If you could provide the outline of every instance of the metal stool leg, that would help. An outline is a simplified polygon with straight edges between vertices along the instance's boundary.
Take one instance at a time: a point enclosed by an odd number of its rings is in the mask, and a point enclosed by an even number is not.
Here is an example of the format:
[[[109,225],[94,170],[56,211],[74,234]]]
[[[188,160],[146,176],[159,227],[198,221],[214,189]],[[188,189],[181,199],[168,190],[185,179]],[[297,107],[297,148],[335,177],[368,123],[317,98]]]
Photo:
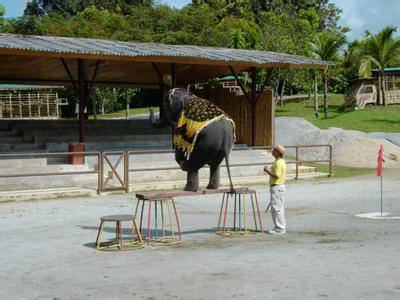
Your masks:
[[[222,216],[223,208],[225,201],[225,197],[226,193],[223,193],[223,195],[221,205],[219,217],[218,222],[217,230],[220,230],[221,229],[220,225]]]
[[[139,231],[137,223],[135,219],[133,221],[133,229],[136,233],[138,239],[140,243],[143,243],[142,237],[140,231]],[[132,234],[132,240],[134,240],[134,236]]]
[[[175,204],[173,199],[171,199],[172,202],[175,215],[176,223],[177,223],[178,231],[179,241],[181,241],[181,230],[180,226],[179,219],[176,208]]]
[[[148,243],[150,243],[151,239],[151,201],[148,201],[148,234],[147,239],[148,237]]]
[[[257,221],[255,208],[254,203],[253,194],[251,193],[250,195],[252,208],[254,221],[255,230],[258,231],[258,226]]]
[[[175,235],[174,228],[174,224],[172,218],[171,209],[170,205],[169,200],[166,200],[168,211],[169,219],[170,223],[170,227],[171,231],[172,241],[176,240],[175,239],[174,233]]]
[[[120,242],[119,248],[122,249],[123,247],[123,231],[122,222],[120,222],[118,221],[117,223],[119,235],[119,244]]]
[[[243,234],[247,235],[247,218],[246,213],[247,215],[246,206],[246,199],[245,194],[242,195],[243,207],[243,213],[244,227],[244,231],[245,233]]]
[[[236,217],[237,209],[236,211],[237,203],[237,199],[236,194],[235,192],[234,197],[232,194],[232,198],[234,198],[234,211],[233,218],[234,216],[233,225],[233,229],[235,232],[236,228]]]
[[[163,201],[160,202],[161,210],[161,215],[162,231],[162,241],[166,240],[165,239],[165,231],[164,216]]]
[[[254,193],[256,205],[258,217],[259,218],[260,232],[263,233],[262,223],[260,213],[258,202],[257,194],[255,193]]]
[[[155,208],[155,214],[154,212],[155,216],[155,240],[159,239],[158,238],[158,218],[157,205],[157,201],[154,202]]]
[[[96,240],[96,248],[98,249],[101,243],[101,238],[104,225],[104,223],[105,222],[101,221],[99,226],[98,233]]]
[[[228,202],[229,195],[228,198],[226,200],[224,213],[224,217],[223,224],[222,233],[224,233],[226,228],[227,211],[228,205],[229,200]]]
[[[142,235],[142,224],[143,220],[144,210],[145,201],[143,200],[141,200],[142,202],[141,214],[140,219],[140,231]]]

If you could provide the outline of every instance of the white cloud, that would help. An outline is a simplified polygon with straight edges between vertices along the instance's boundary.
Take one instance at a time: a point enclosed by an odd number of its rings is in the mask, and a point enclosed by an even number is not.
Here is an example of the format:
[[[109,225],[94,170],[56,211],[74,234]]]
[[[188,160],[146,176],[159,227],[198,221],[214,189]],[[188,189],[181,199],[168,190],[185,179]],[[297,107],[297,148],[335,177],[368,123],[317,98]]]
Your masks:
[[[349,27],[352,31],[348,33],[349,40],[358,39],[362,38],[366,30],[375,33],[379,31],[386,26],[393,26],[397,27],[400,33],[400,0],[379,0],[381,1],[373,0],[331,0],[344,11],[339,22],[340,25]]]

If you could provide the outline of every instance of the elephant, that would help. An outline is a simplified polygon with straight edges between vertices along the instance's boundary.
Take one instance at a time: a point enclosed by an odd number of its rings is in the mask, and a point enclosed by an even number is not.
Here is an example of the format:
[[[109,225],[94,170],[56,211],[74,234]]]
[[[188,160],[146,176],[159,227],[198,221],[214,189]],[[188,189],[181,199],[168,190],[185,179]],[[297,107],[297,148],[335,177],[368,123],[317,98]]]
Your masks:
[[[229,161],[229,155],[235,141],[235,126],[233,120],[226,115],[224,111],[209,101],[198,97],[184,89],[180,88],[173,88],[165,96],[161,104],[161,108],[162,114],[157,122],[154,117],[154,112],[150,108],[150,121],[153,127],[158,128],[169,126],[174,127],[174,137],[175,159],[181,169],[187,172],[187,182],[184,191],[197,191],[199,188],[198,170],[207,164],[210,166],[210,175],[207,189],[219,189],[220,179],[219,165],[225,159],[231,190],[233,190]]]

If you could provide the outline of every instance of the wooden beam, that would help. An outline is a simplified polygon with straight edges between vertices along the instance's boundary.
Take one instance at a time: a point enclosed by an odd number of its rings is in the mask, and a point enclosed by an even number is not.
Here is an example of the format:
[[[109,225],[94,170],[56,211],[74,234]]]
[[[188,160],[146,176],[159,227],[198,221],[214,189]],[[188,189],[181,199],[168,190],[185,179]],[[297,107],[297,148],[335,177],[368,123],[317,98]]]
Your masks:
[[[92,80],[91,80],[89,89],[89,93],[91,93],[92,90],[96,79],[99,67],[101,62],[98,60],[97,60],[94,72],[92,76]]]
[[[158,76],[160,84],[163,85],[163,86],[168,88],[167,84],[164,82],[161,72],[158,67],[156,63],[152,62],[151,63]]]
[[[76,85],[72,75],[69,69],[67,64],[66,63],[64,58],[61,58],[61,61],[65,70],[66,71],[71,83],[72,83],[73,87],[76,92],[78,92],[78,89]]]
[[[82,59],[77,59],[78,78],[79,100],[79,143],[84,143],[85,139],[85,131],[84,133],[85,125],[85,119],[84,115],[85,101],[87,91],[85,91],[86,89],[85,79],[86,75],[85,73],[84,62]]]

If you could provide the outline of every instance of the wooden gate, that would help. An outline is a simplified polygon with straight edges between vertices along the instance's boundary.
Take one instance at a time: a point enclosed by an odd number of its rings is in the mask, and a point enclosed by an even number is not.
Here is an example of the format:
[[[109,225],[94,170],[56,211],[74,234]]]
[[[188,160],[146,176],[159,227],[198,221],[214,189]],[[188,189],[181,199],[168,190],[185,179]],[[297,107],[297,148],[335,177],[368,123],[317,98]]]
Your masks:
[[[129,158],[127,152],[123,151],[109,151],[101,153],[101,191],[114,190],[124,190],[129,193]]]

